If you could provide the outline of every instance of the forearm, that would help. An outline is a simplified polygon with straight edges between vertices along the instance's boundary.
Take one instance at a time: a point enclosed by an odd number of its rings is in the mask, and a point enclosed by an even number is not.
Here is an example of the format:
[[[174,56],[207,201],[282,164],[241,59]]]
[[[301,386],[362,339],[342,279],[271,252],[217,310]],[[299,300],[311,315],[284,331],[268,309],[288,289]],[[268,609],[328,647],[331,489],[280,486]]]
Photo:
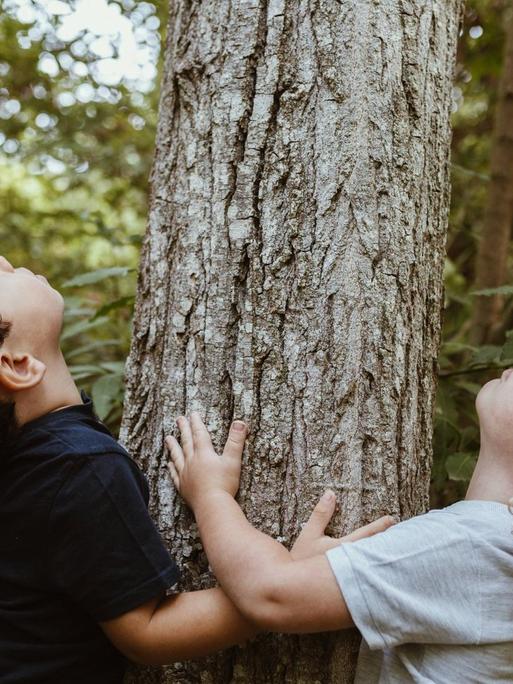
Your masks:
[[[150,665],[164,665],[183,660],[198,658],[243,642],[257,634],[257,628],[241,615],[234,605],[220,588],[183,593],[166,597],[159,602],[153,601],[142,607],[129,616],[125,616],[103,624],[102,627],[113,643],[130,659],[141,664]]]
[[[148,639],[153,657],[158,663],[166,663],[200,657],[241,643],[257,634],[257,629],[243,617],[221,589],[215,588],[209,590],[185,593],[165,598],[153,615],[148,627]]]
[[[254,604],[273,599],[271,595],[275,580],[279,579],[280,570],[294,562],[288,550],[280,543],[252,527],[235,500],[228,493],[220,491],[206,495],[194,508],[195,515],[205,550],[215,575],[225,591],[238,607],[246,613],[248,606],[252,609]]]

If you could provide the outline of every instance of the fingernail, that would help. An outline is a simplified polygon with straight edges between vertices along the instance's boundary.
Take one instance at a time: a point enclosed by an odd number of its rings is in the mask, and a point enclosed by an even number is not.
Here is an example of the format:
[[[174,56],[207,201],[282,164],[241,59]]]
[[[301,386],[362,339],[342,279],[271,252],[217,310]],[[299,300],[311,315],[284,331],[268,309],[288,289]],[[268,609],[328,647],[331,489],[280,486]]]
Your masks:
[[[333,491],[328,489],[324,494],[322,498],[324,501],[329,502],[333,499],[335,495]]]
[[[246,427],[245,423],[241,421],[234,421],[232,424],[232,428],[236,431],[244,431]]]

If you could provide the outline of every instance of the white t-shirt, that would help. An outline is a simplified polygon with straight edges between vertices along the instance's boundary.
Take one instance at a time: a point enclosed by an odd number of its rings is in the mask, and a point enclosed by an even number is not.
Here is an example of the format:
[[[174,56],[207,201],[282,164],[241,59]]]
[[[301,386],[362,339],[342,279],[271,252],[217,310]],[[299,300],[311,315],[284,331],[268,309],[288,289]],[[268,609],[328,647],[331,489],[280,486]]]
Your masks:
[[[428,684],[513,683],[513,517],[506,506],[496,502],[462,501],[442,510],[435,510],[394,526],[381,534],[329,550],[327,556],[351,615],[363,638],[358,664],[356,684],[398,684],[404,682]]]

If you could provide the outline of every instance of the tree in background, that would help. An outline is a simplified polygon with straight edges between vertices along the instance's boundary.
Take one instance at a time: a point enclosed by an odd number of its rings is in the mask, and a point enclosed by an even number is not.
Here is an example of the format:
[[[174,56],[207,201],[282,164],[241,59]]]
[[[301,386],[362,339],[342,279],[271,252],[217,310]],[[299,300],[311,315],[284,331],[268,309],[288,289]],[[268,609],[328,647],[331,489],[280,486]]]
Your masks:
[[[499,85],[498,101],[496,109],[490,168],[491,175],[484,223],[477,256],[475,286],[479,290],[499,288],[507,283],[509,277],[508,266],[509,245],[513,226],[513,127],[513,12],[510,12],[507,22],[504,62],[502,74]],[[498,335],[500,339],[513,323],[513,320],[503,321],[503,299],[499,293],[477,297],[472,323],[472,339],[478,344],[496,340]]]
[[[212,582],[192,521],[166,480],[163,435],[173,429],[173,418],[190,409],[201,410],[219,445],[233,416],[245,418],[252,427],[239,499],[252,523],[289,544],[320,491],[330,484],[338,493],[341,507],[337,533],[390,511],[408,517],[427,508],[432,424],[442,297],[442,271],[447,220],[449,128],[454,57],[462,2],[409,2],[407,8],[371,2],[298,3],[235,3],[219,0],[208,3],[174,2],[171,8],[149,222],[143,249],[122,438],[150,477],[155,514],[191,588]],[[344,682],[352,679],[356,640],[346,635],[304,637],[263,637],[247,649],[170,669],[160,682]],[[150,673],[137,681],[159,680]]]

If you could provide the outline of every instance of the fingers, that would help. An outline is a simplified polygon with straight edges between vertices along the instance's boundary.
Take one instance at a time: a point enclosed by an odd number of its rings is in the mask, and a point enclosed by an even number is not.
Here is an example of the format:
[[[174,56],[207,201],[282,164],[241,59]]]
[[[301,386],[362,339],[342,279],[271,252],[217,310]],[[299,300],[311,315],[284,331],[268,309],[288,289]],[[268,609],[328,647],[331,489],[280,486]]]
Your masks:
[[[193,455],[194,449],[194,444],[191,427],[190,423],[188,418],[184,416],[180,416],[177,420],[177,424],[180,430],[181,443],[184,456],[185,460]]]
[[[172,436],[167,436],[165,442],[169,450],[173,465],[178,473],[182,471],[184,464],[184,455],[182,449],[179,444],[177,440]]]
[[[384,531],[395,524],[397,522],[390,516],[384,516],[356,530],[350,534],[345,539],[345,541],[354,541],[375,535]]]
[[[195,449],[200,449],[202,448],[213,449],[212,443],[208,432],[198,412],[192,411],[190,419],[190,428],[191,426],[193,444]]]
[[[223,457],[236,459],[240,461],[241,460],[247,433],[247,426],[241,421],[234,421],[231,426],[229,431],[228,438],[223,451]]]
[[[171,478],[176,489],[179,490],[179,477],[173,462],[169,462],[167,465]]]
[[[302,535],[320,536],[323,535],[326,528],[333,515],[336,504],[336,498],[334,492],[330,490],[327,490],[316,505],[308,521],[303,528]]]

